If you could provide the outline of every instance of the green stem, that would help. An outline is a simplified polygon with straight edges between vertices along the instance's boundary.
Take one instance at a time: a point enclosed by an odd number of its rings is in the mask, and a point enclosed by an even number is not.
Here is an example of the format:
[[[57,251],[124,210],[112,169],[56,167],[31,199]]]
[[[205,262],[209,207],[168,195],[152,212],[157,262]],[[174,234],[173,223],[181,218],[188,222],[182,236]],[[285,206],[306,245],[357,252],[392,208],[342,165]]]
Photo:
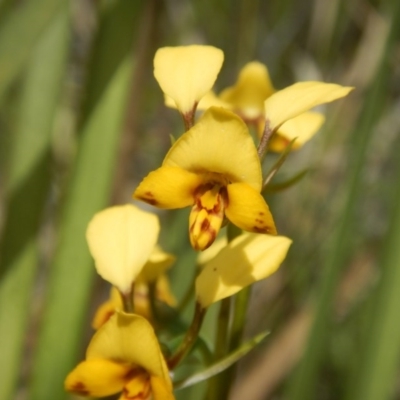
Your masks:
[[[197,339],[199,331],[200,331],[204,318],[207,309],[202,307],[199,303],[196,302],[194,316],[191,325],[188,330],[185,337],[182,342],[178,349],[173,356],[169,359],[167,363],[170,370],[174,369],[184,358],[188,353]]]
[[[221,303],[218,319],[218,327],[216,340],[215,347],[215,360],[219,359],[226,354],[228,348],[227,346],[229,334],[229,323],[231,311],[231,296],[222,300]]]
[[[197,275],[197,273],[195,272],[192,279],[191,280],[190,284],[187,288],[177,308],[178,313],[181,314],[186,308],[192,299],[194,295],[195,291],[195,282]]]
[[[231,311],[231,296],[222,300],[218,317],[217,335],[215,345],[214,360],[222,359],[228,353],[229,333],[229,323]],[[227,394],[230,386],[226,380],[224,374],[220,374],[210,380],[210,383],[207,398],[209,400],[218,400],[227,398]]]
[[[248,304],[251,293],[251,286],[248,286],[239,292],[236,297],[235,302],[233,321],[232,320],[231,337],[229,343],[229,351],[233,351],[235,349],[240,345],[243,334]]]

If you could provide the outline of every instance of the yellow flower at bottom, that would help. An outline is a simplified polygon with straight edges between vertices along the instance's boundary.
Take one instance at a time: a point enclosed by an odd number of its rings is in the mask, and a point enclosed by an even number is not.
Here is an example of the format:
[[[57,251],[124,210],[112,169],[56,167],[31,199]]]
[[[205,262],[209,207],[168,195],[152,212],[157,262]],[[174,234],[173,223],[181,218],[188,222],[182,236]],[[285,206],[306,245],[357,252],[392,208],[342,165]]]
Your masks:
[[[205,308],[222,299],[233,295],[252,283],[266,278],[275,272],[283,261],[291,244],[291,240],[283,236],[257,235],[249,233],[245,233],[237,237],[219,252],[214,258],[207,262],[196,280],[196,294],[198,302]]]
[[[242,229],[251,232],[276,234],[276,228],[267,204],[260,193],[262,186],[261,166],[256,148],[244,122],[232,112],[221,108],[211,107],[203,115],[196,124],[176,141],[164,159],[162,167],[150,173],[141,183],[134,193],[134,197],[161,208],[171,209],[192,206],[189,222],[190,239],[193,247],[198,250],[204,250],[212,244],[218,233],[225,217]]]
[[[87,349],[86,360],[80,363],[67,377],[65,381],[65,387],[67,391],[86,396],[103,397],[122,392],[120,399],[135,399],[140,400],[153,398],[155,400],[174,400],[172,385],[166,364],[153,329],[147,320],[137,315],[116,312],[94,335]]]

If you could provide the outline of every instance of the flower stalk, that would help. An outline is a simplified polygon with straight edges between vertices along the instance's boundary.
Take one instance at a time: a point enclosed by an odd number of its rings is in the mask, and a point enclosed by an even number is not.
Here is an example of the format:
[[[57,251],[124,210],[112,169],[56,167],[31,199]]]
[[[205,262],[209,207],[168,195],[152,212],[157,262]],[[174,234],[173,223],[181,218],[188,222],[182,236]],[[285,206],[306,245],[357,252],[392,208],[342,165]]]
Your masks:
[[[268,145],[272,136],[274,132],[271,128],[270,123],[268,119],[266,119],[265,122],[264,130],[259,143],[257,150],[260,161],[262,161],[268,149]]]
[[[129,314],[133,314],[134,312],[134,283],[133,283],[129,292],[125,292],[119,291],[121,297],[123,308],[124,311]]]
[[[175,353],[170,358],[167,362],[168,367],[172,370],[182,361],[189,352],[194,344],[197,338],[203,322],[207,309],[203,307],[196,301],[194,314],[192,322],[182,342]]]

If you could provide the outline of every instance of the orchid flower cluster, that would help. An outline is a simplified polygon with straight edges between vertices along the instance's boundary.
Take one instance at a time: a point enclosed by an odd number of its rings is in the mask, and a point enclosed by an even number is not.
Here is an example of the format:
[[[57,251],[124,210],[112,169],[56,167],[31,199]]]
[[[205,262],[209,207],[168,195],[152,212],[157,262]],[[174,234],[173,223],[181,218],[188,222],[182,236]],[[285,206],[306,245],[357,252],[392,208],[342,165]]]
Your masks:
[[[309,109],[345,96],[352,88],[320,82],[300,82],[278,91],[274,89],[265,66],[258,62],[251,62],[242,69],[235,85],[224,90],[218,96],[212,89],[223,62],[223,52],[215,47],[194,45],[158,49],[154,59],[154,74],[165,96],[165,104],[178,110],[183,119],[185,131],[172,145],[160,167],[146,176],[133,193],[133,198],[163,209],[191,208],[189,219],[189,239],[194,250],[200,251],[200,268],[194,284],[195,309],[193,321],[182,341],[172,354],[163,353],[158,337],[159,322],[156,315],[155,300],[174,308],[176,301],[169,288],[166,271],[174,264],[175,256],[165,252],[157,245],[160,225],[157,214],[143,210],[132,204],[110,207],[96,214],[90,222],[87,231],[87,240],[98,273],[112,285],[110,299],[99,307],[92,323],[96,331],[87,349],[86,358],[67,377],[65,383],[66,390],[82,395],[101,397],[121,393],[120,399],[174,399],[173,371],[189,353],[198,336],[203,318],[208,308],[213,304],[234,295],[246,287],[273,274],[284,260],[291,244],[290,238],[279,236],[272,214],[262,194],[271,179],[263,177],[262,164],[268,150],[282,153],[284,159],[291,150],[299,148],[316,133],[324,121],[324,115]],[[222,227],[232,228],[228,239],[216,239]]]

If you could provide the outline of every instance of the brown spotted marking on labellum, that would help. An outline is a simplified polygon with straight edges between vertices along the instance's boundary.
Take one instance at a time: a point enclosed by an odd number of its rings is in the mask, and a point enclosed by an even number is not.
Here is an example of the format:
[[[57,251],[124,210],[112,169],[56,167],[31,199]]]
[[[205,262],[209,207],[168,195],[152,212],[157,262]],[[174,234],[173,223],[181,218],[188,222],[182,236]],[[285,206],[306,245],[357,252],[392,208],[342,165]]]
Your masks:
[[[204,250],[210,246],[214,241],[221,227],[224,216],[224,211],[228,201],[227,196],[226,188],[218,184],[209,183],[198,188],[194,196],[195,198],[195,203],[192,209],[189,220],[189,230],[191,243],[195,250]]]

